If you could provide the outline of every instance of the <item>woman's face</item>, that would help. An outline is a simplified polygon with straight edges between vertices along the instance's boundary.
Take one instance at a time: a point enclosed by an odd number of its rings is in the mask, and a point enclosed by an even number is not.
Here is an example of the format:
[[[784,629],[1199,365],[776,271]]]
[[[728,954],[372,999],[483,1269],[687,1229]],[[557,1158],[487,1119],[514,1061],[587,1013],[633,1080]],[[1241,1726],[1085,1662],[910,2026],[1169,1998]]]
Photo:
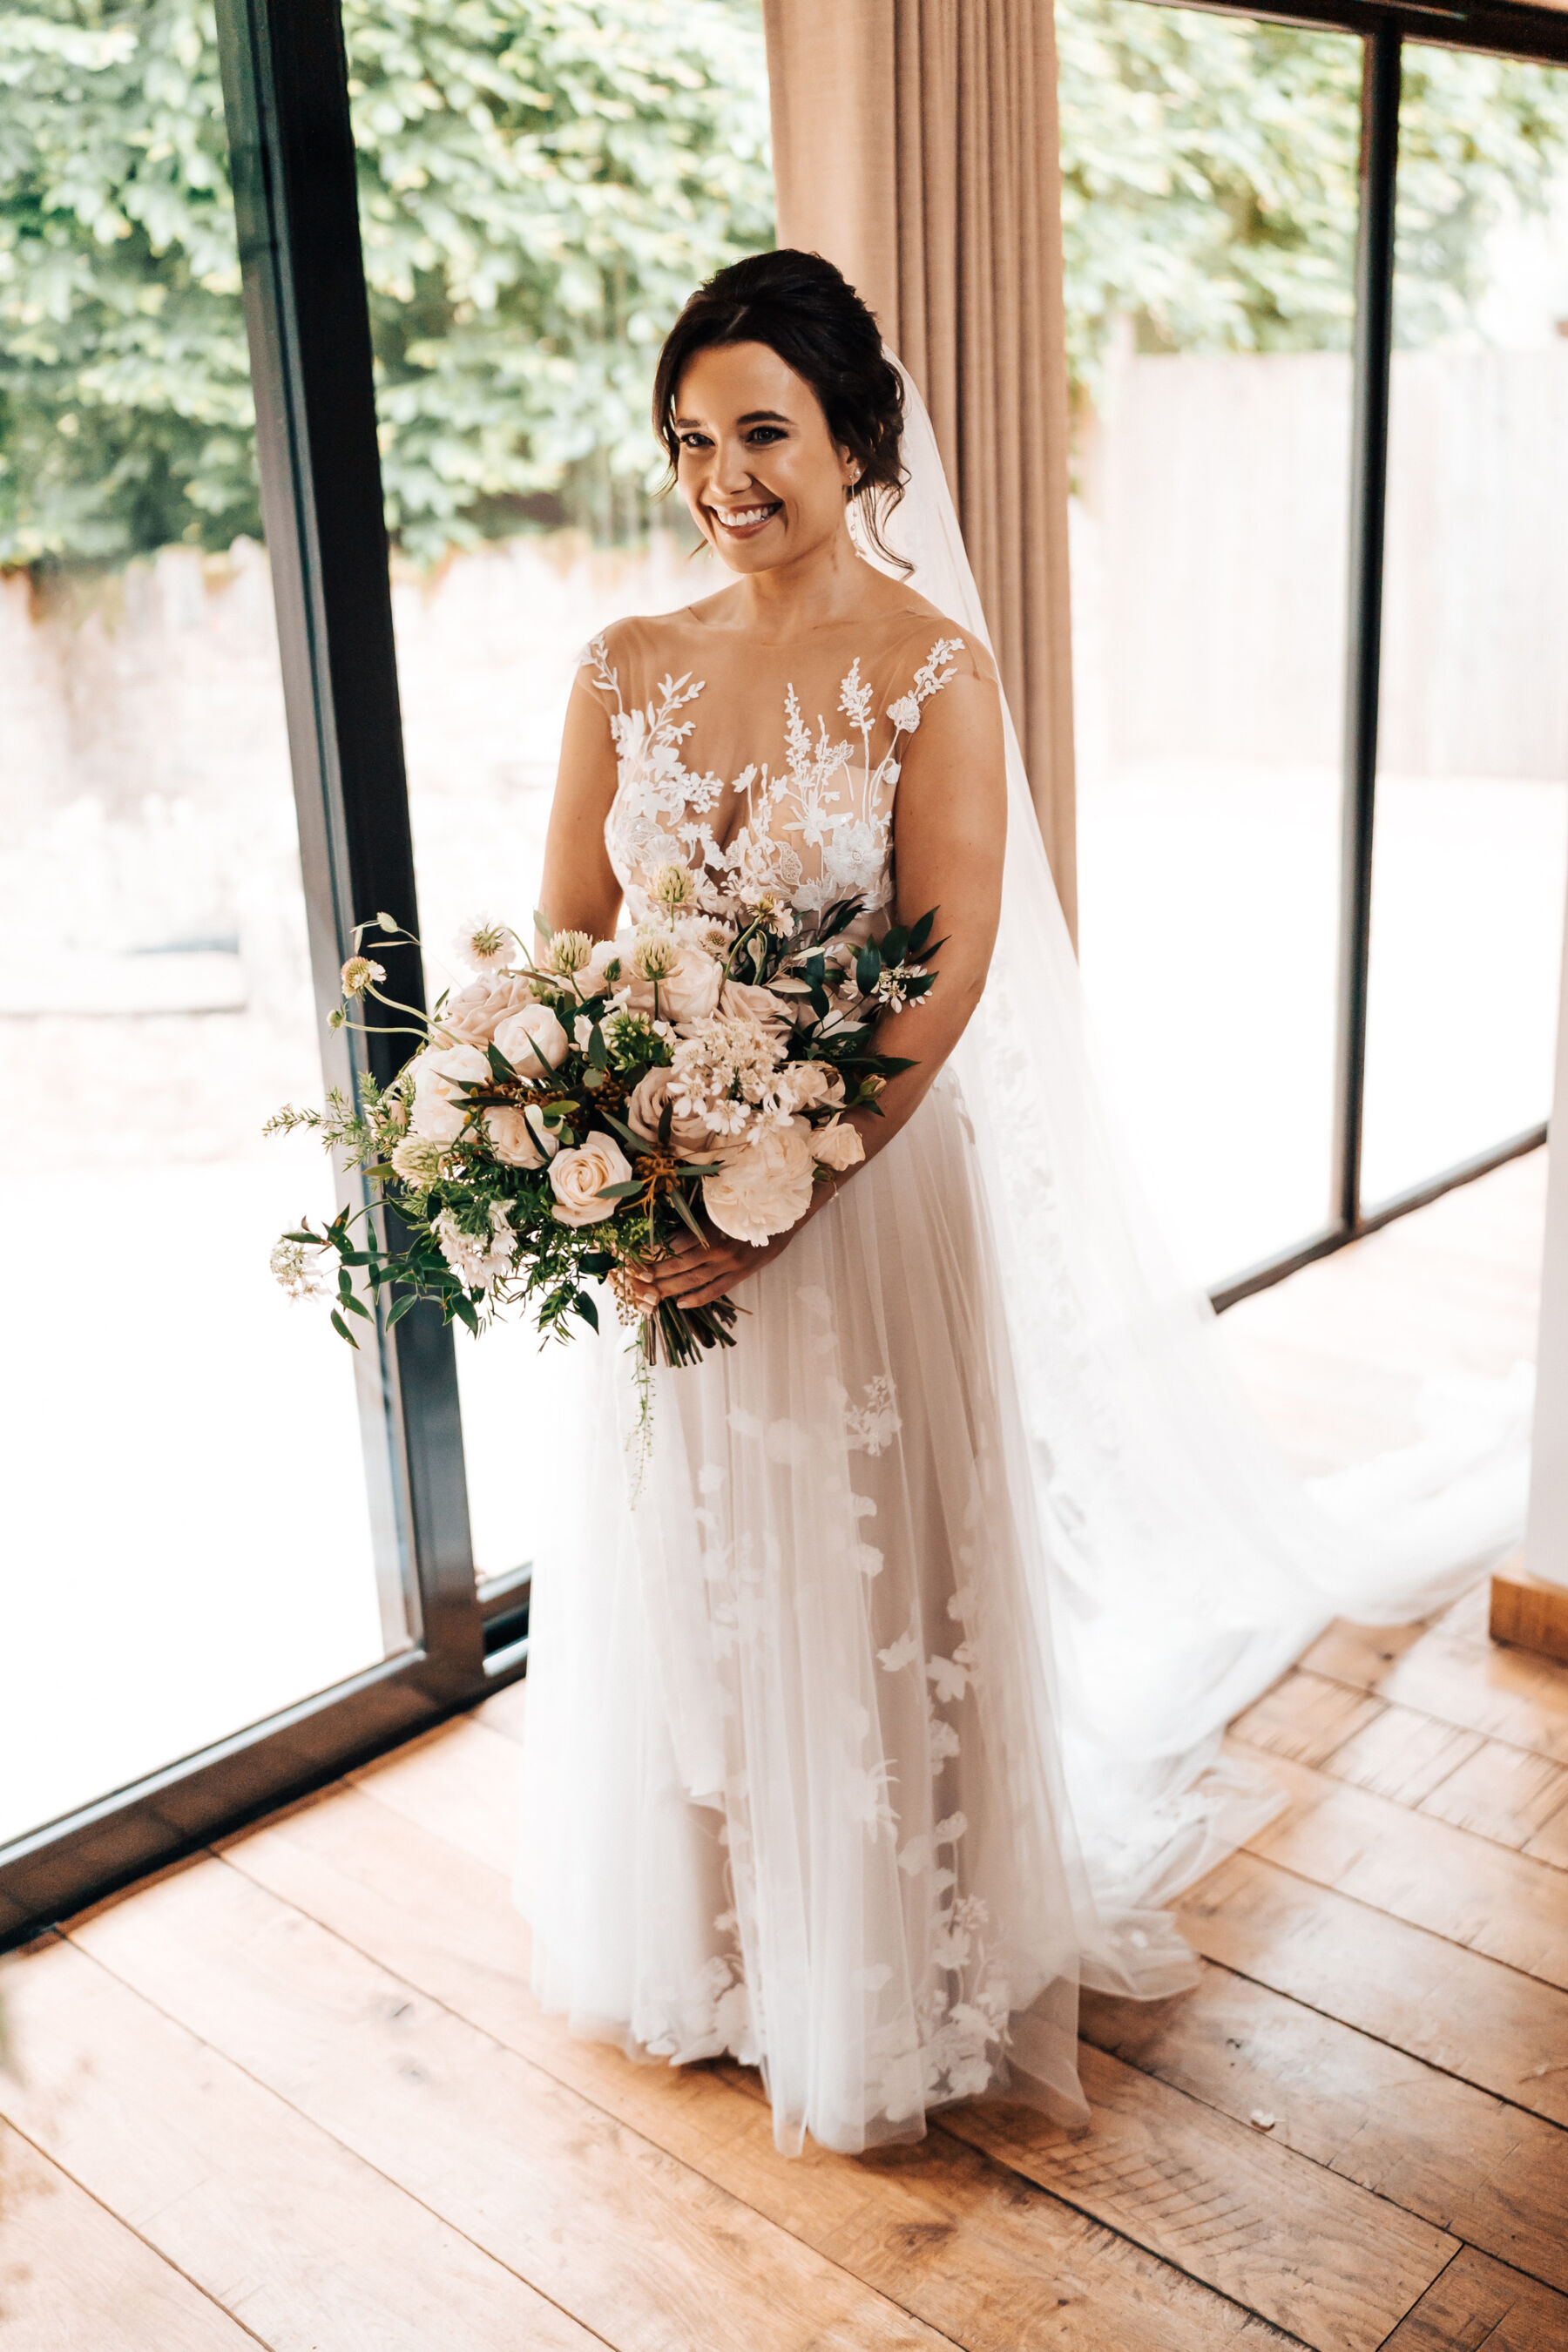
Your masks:
[[[677,388],[674,422],[679,445],[677,484],[699,530],[729,567],[739,572],[760,572],[798,559],[827,542],[845,529],[845,490],[859,475],[857,462],[833,443],[816,393],[770,348],[761,343],[746,342],[700,351],[687,365]]]

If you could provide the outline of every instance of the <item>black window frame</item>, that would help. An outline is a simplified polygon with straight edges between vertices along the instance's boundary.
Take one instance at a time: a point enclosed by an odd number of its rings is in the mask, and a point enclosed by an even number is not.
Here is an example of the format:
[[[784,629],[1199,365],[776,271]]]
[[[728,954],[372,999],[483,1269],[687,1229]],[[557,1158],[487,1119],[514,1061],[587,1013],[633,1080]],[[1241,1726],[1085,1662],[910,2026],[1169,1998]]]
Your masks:
[[[353,925],[384,908],[418,928],[344,42],[338,0],[216,0],[263,484],[324,1070],[338,1084],[357,1066],[385,1080],[403,1058],[395,1039],[328,1030]],[[373,1478],[383,1479],[392,1558],[383,1612],[407,1637],[384,1662],[0,1848],[0,1949],[8,1947],[471,1704],[525,1671],[529,1570],[475,1584],[453,1333],[420,1313],[366,1340],[361,1410]],[[1361,1198],[1360,1162],[1366,1013],[1400,49],[1405,38],[1568,65],[1568,14],[1523,5],[1443,8],[1300,0],[1287,11],[1204,0],[1215,13],[1347,30],[1366,39],[1357,311],[1338,1066],[1335,1213],[1321,1234],[1214,1294],[1221,1308],[1544,1139],[1532,1130],[1369,1213]],[[381,950],[396,995],[424,1002],[417,951]]]

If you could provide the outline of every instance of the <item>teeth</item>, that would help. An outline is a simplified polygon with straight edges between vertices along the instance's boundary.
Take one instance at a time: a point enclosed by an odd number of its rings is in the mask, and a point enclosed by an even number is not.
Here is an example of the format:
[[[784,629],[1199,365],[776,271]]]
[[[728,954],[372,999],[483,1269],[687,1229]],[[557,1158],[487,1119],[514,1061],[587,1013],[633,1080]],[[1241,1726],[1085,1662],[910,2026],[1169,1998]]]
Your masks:
[[[727,528],[743,528],[762,521],[777,509],[775,503],[752,509],[720,514],[719,518]]]

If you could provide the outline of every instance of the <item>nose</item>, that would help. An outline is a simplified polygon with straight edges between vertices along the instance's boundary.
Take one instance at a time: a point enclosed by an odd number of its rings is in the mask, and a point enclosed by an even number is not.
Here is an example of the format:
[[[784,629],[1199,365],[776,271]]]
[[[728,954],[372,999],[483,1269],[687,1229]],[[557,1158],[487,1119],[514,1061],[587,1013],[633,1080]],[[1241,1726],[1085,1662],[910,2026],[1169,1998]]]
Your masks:
[[[749,454],[738,437],[726,436],[719,443],[711,479],[714,492],[721,498],[742,497],[752,486],[752,478],[749,464]]]

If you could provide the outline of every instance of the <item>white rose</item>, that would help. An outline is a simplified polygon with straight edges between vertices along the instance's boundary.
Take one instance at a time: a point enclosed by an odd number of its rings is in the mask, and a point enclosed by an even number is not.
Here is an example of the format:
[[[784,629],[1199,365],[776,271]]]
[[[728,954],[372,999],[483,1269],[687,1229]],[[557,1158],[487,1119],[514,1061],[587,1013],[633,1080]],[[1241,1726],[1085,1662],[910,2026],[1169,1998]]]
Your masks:
[[[813,1130],[810,1144],[813,1159],[837,1172],[844,1172],[865,1160],[864,1143],[858,1129],[841,1119],[835,1119],[825,1127]]]
[[[910,733],[917,730],[921,722],[921,706],[914,694],[909,694],[893,702],[888,709],[888,718],[899,732]]]
[[[680,1159],[698,1162],[723,1158],[738,1148],[744,1148],[742,1139],[713,1133],[700,1114],[672,1112],[668,1147]],[[648,1143],[658,1143],[660,1123],[668,1103],[672,1072],[668,1066],[658,1066],[647,1072],[629,1096],[626,1114],[627,1124]]]
[[[781,1074],[778,1084],[781,1096],[794,1110],[805,1111],[822,1107],[837,1107],[844,1101],[845,1090],[842,1075],[831,1066],[816,1060],[805,1060],[788,1065]]]
[[[730,980],[722,982],[718,1005],[726,1016],[749,1018],[772,1031],[785,1029],[794,1024],[795,1005],[766,987]]]
[[[648,1014],[656,1012],[655,989],[658,992],[657,1011],[665,1018],[683,1026],[703,1020],[718,1009],[723,968],[714,958],[697,949],[671,939],[668,959],[668,971],[656,981],[638,972],[628,961],[622,978],[631,1009]]]
[[[792,1120],[787,1127],[765,1130],[748,1147],[731,1157],[718,1174],[702,1180],[703,1202],[710,1220],[721,1232],[760,1246],[797,1222],[810,1203],[814,1182],[814,1167],[809,1129],[804,1120]]]
[[[444,1144],[457,1140],[468,1118],[468,1107],[457,1097],[459,1089],[483,1083],[492,1076],[485,1054],[468,1045],[456,1045],[438,1049],[426,1049],[411,1065],[414,1075],[410,1125],[413,1133]]]
[[[547,1006],[532,1003],[508,1016],[495,1030],[493,1043],[521,1077],[534,1080],[560,1067],[569,1050],[568,1035],[553,1011]]]
[[[601,940],[594,944],[587,962],[573,976],[579,998],[586,999],[605,993],[610,986],[606,969],[612,962],[618,962],[625,969],[628,967],[635,942],[633,936],[628,934],[621,938]]]
[[[434,1022],[439,1035],[481,1048],[490,1042],[500,1021],[533,1002],[531,982],[524,976],[510,973],[475,981],[449,998]]]
[[[556,1199],[555,1218],[570,1227],[580,1227],[613,1217],[619,1203],[596,1198],[605,1187],[630,1180],[634,1171],[617,1144],[606,1134],[595,1132],[583,1146],[559,1151],[550,1164],[549,1180]]]
[[[522,1109],[500,1107],[485,1110],[483,1123],[494,1156],[505,1165],[531,1170],[539,1169],[560,1150],[559,1137],[544,1123],[537,1105]]]

